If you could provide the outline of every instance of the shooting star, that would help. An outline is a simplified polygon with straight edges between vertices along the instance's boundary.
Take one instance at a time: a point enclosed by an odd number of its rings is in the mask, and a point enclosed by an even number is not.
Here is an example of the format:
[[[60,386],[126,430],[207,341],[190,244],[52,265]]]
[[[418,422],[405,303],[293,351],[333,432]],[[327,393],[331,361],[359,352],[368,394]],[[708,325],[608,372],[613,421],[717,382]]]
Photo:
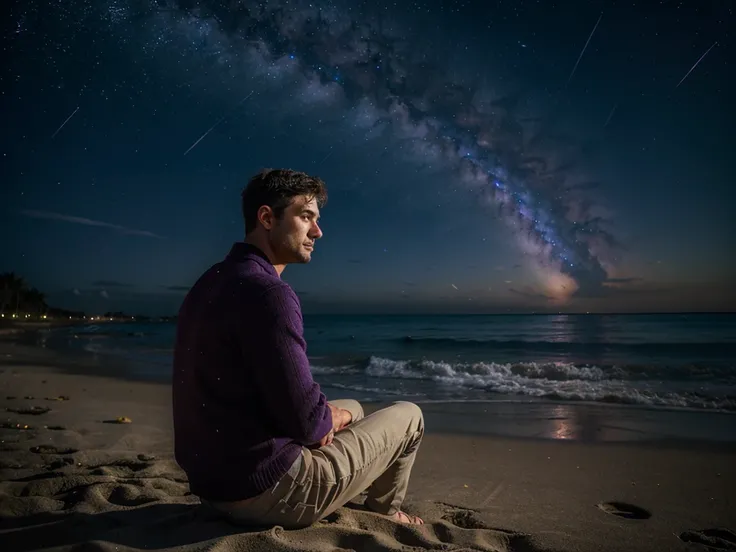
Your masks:
[[[185,156],[193,149],[213,130],[227,118],[229,114],[227,114],[222,117],[213,125],[202,135],[185,151],[183,155]],[[254,91],[253,91],[242,99],[233,109],[234,110],[238,108],[242,103],[253,95]]]
[[[318,164],[319,165],[321,165],[323,163],[330,157],[334,150],[331,148],[329,152]]]
[[[603,126],[604,129],[607,125],[608,125],[612,118],[614,114],[618,104],[616,103],[613,107],[606,121]]]
[[[108,228],[125,235],[134,235],[164,239],[164,237],[149,231],[136,229],[97,220],[81,217],[45,211],[31,210],[24,210],[20,212],[26,216],[30,217],[53,220],[96,227]]]
[[[603,13],[601,13],[582,50],[567,81],[566,86],[568,85],[573,77],[576,70],[585,52],[592,37],[596,30],[598,25],[602,18]]]
[[[220,119],[202,135],[185,151],[183,155],[185,156],[195,147],[215,128],[223,121],[225,120],[226,116],[224,116]]]
[[[455,284],[451,284],[452,287],[456,290],[458,290],[458,288]]]
[[[678,88],[686,79],[690,74],[705,57],[717,44],[717,40],[695,63],[677,85],[675,88]]]
[[[63,128],[68,122],[76,113],[79,109],[79,107],[77,107],[72,113],[58,128],[52,135],[51,138],[53,139]]]

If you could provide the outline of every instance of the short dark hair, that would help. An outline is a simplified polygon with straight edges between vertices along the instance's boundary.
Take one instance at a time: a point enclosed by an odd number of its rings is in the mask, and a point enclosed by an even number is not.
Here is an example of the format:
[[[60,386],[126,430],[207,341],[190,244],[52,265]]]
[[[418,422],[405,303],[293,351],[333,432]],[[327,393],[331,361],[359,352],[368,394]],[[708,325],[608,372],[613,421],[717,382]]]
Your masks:
[[[319,207],[323,207],[327,201],[327,192],[326,185],[320,178],[289,169],[264,169],[249,180],[241,195],[241,204],[245,225],[245,234],[249,233],[257,227],[257,213],[261,206],[266,205],[272,209],[276,217],[280,218],[285,210],[291,203],[294,197],[303,195],[316,200]]]

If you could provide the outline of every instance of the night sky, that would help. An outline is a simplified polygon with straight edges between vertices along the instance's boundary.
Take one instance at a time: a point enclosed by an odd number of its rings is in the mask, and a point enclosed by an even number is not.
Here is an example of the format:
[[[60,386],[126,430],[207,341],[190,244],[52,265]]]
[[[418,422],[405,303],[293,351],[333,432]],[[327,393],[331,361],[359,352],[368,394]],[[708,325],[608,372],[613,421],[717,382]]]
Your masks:
[[[730,1],[671,0],[644,2],[521,1],[312,2],[290,1],[11,0],[3,4],[2,115],[1,153],[3,241],[0,271],[14,271],[46,293],[51,305],[94,312],[117,311],[174,315],[189,285],[244,235],[239,195],[248,178],[263,167],[292,168],[321,176],[328,185],[330,200],[322,210],[323,235],[309,265],[287,267],[284,277],[301,296],[305,312],[611,312],[736,310],[736,213],[734,4]]]

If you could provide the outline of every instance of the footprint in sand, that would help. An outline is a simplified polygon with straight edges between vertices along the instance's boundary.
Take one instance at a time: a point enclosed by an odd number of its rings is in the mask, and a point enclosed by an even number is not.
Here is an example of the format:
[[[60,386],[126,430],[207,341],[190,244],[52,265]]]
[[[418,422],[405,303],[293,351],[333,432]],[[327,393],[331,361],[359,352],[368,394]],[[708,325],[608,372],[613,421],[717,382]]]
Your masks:
[[[444,513],[440,518],[458,527],[466,529],[491,529],[479,519],[477,515],[479,512],[471,508],[462,507],[443,502],[436,502],[437,505],[441,507]]]
[[[22,469],[26,467],[24,464],[10,460],[6,460],[0,459],[0,469]]]
[[[52,445],[37,445],[39,446],[34,446],[29,449],[32,452],[38,454],[59,454],[61,455],[78,453],[78,449],[68,448],[58,448]]]
[[[650,518],[652,514],[645,509],[628,503],[613,501],[615,502],[606,502],[600,503],[596,506],[603,511],[609,514],[628,519],[633,519],[642,520]]]
[[[463,550],[486,551],[513,550],[533,552],[538,550],[527,535],[507,530],[490,527],[481,521],[479,511],[442,502],[424,503],[426,511],[424,516],[425,524],[420,528],[391,521],[361,508],[352,506],[341,508],[311,528],[303,531],[312,531],[322,539],[325,549],[373,550],[377,551],[402,550],[422,550],[431,551]],[[264,544],[274,549],[285,543],[298,550],[302,531],[286,531],[261,533]],[[437,513],[440,519],[435,522]]]
[[[72,465],[75,463],[74,458],[70,457],[66,457],[54,461],[44,467],[50,471],[57,470],[66,466]]]
[[[31,407],[11,408],[13,407],[6,408],[7,411],[19,414],[30,415],[39,415],[44,414],[50,411],[51,409],[46,407],[32,406]]]
[[[149,489],[144,486],[139,487],[131,485],[119,485],[105,492],[100,488],[99,495],[106,499],[110,504],[128,507],[141,505],[159,501],[162,496],[152,491],[156,488]]]
[[[158,462],[145,462],[127,458],[119,458],[105,464],[89,465],[78,463],[72,457],[62,457],[45,466],[47,471],[12,480],[8,483],[19,488],[14,490],[15,498],[5,501],[11,516],[17,511],[25,511],[23,504],[45,502],[56,510],[73,511],[78,508],[87,510],[91,507],[100,513],[141,506],[157,502],[167,502],[174,498],[193,502],[188,498],[183,498],[190,495],[187,482],[178,478],[177,474],[162,471],[163,465]],[[67,452],[46,445],[32,451],[41,453],[52,452],[60,453]],[[73,471],[67,473],[55,471],[68,465],[74,467]],[[153,456],[140,454],[148,458]]]
[[[717,551],[723,550],[730,551],[736,550],[736,532],[727,529],[719,528],[712,528],[696,531],[687,531],[680,534],[679,537],[683,542],[690,542],[707,546],[708,550]]]
[[[87,466],[92,475],[106,475],[118,477],[131,477],[136,473],[144,470],[153,466],[152,463],[125,459],[121,459],[110,463],[95,465],[97,466]]]

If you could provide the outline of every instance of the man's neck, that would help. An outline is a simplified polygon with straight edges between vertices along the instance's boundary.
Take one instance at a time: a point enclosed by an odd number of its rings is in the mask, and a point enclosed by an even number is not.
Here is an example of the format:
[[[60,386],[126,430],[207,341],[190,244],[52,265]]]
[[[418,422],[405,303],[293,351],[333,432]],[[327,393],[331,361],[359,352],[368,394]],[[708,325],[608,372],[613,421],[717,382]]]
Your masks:
[[[262,251],[269,261],[274,267],[277,273],[280,277],[286,265],[284,264],[277,264],[274,260],[275,256],[267,241],[260,236],[253,233],[249,235],[246,235],[243,241],[246,243],[255,247]]]

